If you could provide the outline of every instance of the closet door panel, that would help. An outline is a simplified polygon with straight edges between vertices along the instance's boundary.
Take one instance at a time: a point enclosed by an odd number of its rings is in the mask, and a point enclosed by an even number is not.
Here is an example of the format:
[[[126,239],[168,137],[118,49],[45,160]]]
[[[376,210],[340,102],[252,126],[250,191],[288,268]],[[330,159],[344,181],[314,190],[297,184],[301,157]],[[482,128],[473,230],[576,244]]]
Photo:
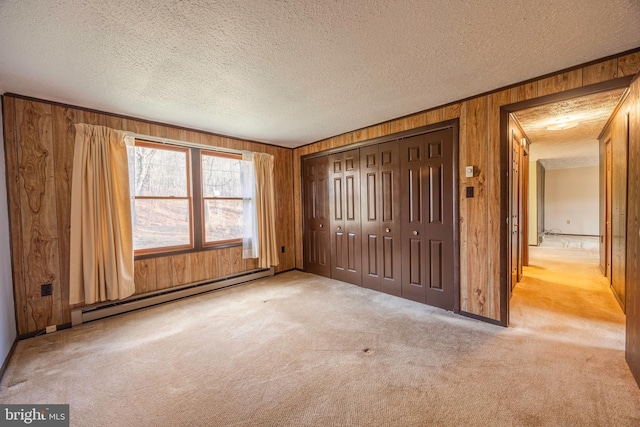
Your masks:
[[[424,193],[424,180],[425,146],[423,136],[416,136],[400,141],[401,172],[402,248],[402,269],[404,273],[401,286],[401,293],[402,297],[421,302],[425,302],[425,292],[426,280],[424,264],[425,244],[425,233],[424,212],[425,208]]]
[[[402,268],[402,240],[400,210],[401,181],[400,176],[400,146],[398,141],[379,144],[380,170],[379,175],[380,196],[379,209],[381,244],[380,249],[380,262],[383,267],[381,274],[380,288],[383,292],[398,296],[401,296]]]
[[[454,185],[454,166],[453,132],[452,128],[424,134],[425,145],[428,147],[425,162],[425,198],[427,203],[428,217],[425,223],[426,245],[427,252],[425,256],[426,273],[425,302],[430,305],[450,310],[454,309],[454,222],[455,218],[454,207],[454,199],[456,192]]]
[[[361,194],[361,212],[362,216],[361,229],[363,246],[362,273],[362,286],[371,289],[380,290],[380,253],[381,249],[380,234],[380,219],[378,211],[380,206],[379,169],[380,163],[378,145],[360,148]]]
[[[360,195],[360,168],[359,152],[357,149],[329,156],[329,178],[331,182],[329,198],[332,202],[330,208],[331,248],[331,277],[346,282],[360,285],[362,281],[361,264],[362,266],[361,252],[362,244],[361,240]]]
[[[330,261],[329,256],[330,244],[327,232],[329,213],[327,172],[328,174],[328,158],[325,156],[317,158],[303,160],[304,201],[303,199],[304,224],[303,235],[305,246],[304,258],[305,262],[305,271],[324,276],[330,277]]]

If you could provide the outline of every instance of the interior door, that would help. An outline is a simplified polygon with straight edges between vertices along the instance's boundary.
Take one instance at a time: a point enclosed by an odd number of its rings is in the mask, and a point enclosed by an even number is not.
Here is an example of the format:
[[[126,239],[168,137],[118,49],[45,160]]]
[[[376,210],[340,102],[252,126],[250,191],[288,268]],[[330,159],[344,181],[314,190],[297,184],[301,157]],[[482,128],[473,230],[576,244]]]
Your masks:
[[[402,185],[401,189],[402,231],[402,263],[403,274],[401,290],[402,297],[426,303],[426,267],[423,262],[426,252],[425,219],[424,183],[425,145],[424,139],[421,135],[402,140],[400,144],[401,154],[401,161]]]
[[[519,233],[519,210],[520,184],[519,173],[520,145],[515,135],[515,131],[511,131],[511,140],[510,159],[511,163],[510,184],[510,219],[511,237],[510,246],[511,250],[510,263],[510,275],[511,285],[510,289],[513,290],[519,279]]]
[[[402,140],[400,144],[401,157],[402,262],[403,266],[402,285],[402,297],[450,310],[454,309],[455,225],[456,217],[454,199],[457,195],[455,184],[453,129],[446,129]]]
[[[522,266],[529,266],[529,200],[530,194],[529,171],[530,163],[528,150],[523,149],[522,174],[522,182],[523,194],[521,199],[522,201],[521,224],[521,236],[522,258]]]
[[[526,172],[525,151],[523,146],[519,144],[518,147],[518,195],[518,267],[518,273],[517,277],[518,283],[521,279],[523,274],[523,267],[525,259],[525,245],[526,247],[525,232],[527,227],[525,223],[525,203],[526,197],[525,188]]]
[[[329,156],[329,182],[331,245],[331,278],[358,285],[362,284],[361,269],[361,236],[359,150],[355,149]]]
[[[401,240],[399,210],[400,180],[400,170],[399,147],[396,141],[387,143],[365,147],[360,149],[362,241],[362,286],[398,296],[401,295]]]
[[[328,189],[327,175],[328,171],[328,160],[327,156],[317,158],[307,159],[303,163],[304,197],[304,229],[303,233],[305,245],[304,250],[305,271],[330,278],[330,259],[329,255],[330,243],[328,228],[329,224]]]
[[[536,182],[537,195],[536,193],[537,211],[537,244],[539,245],[542,241],[544,230],[545,192],[545,169],[542,165],[539,159],[536,163],[536,170],[537,168],[536,176],[537,184]]]
[[[605,274],[611,284],[612,272],[612,153],[611,140],[608,140],[605,144],[605,189],[606,193],[605,204],[605,258],[606,262],[605,267]]]

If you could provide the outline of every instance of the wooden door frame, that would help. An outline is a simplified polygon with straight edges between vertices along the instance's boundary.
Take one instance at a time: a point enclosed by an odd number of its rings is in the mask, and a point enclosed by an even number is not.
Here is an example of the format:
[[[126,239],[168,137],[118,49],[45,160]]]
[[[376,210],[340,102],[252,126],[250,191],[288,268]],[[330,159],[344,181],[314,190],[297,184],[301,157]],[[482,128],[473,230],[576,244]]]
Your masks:
[[[613,146],[610,136],[604,143],[604,162],[604,185],[605,189],[604,200],[604,238],[605,256],[604,275],[610,286],[613,284],[612,278],[613,266],[612,258],[613,240],[612,232],[613,200],[613,196],[612,192],[613,188]],[[613,292],[615,296],[617,294]]]
[[[459,137],[460,130],[459,118],[455,118],[433,124],[419,127],[405,131],[395,133],[335,148],[308,154],[300,157],[300,178],[302,183],[304,178],[302,165],[304,160],[312,158],[335,154],[367,146],[398,140],[436,131],[451,128],[453,129],[453,184],[454,188],[453,201],[454,220],[453,222],[454,234],[453,238],[454,252],[454,275],[453,279],[454,299],[453,313],[461,313],[460,308],[460,245],[459,222],[460,215],[459,210]],[[304,200],[304,186],[301,186],[302,195],[302,200]],[[304,215],[302,215],[302,228],[304,231]]]
[[[500,326],[508,327],[509,321],[509,298],[508,281],[510,256],[508,239],[510,235],[508,226],[510,189],[509,188],[509,151],[510,147],[509,128],[509,114],[521,110],[603,92],[629,87],[634,76],[625,76],[608,81],[535,98],[506,105],[500,108],[500,172],[502,178],[500,182],[500,302]]]

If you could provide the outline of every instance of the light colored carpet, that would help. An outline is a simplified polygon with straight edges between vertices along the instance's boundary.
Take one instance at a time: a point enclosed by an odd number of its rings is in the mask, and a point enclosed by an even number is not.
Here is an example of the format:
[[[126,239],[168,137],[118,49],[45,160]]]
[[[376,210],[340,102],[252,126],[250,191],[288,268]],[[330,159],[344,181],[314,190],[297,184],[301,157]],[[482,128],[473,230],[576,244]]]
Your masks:
[[[591,252],[596,251],[595,255],[597,256],[597,252],[599,249],[599,236],[586,236],[564,235],[545,235],[540,246],[547,248],[557,248],[582,249]]]
[[[571,252],[567,262],[560,249],[532,248],[533,267],[526,269],[527,278],[517,287],[512,300],[512,328],[501,328],[409,301],[300,272],[292,272],[245,285],[93,323],[20,342],[0,386],[0,400],[4,403],[69,403],[73,426],[425,426],[640,426],[640,392],[624,360],[624,318],[591,259]]]

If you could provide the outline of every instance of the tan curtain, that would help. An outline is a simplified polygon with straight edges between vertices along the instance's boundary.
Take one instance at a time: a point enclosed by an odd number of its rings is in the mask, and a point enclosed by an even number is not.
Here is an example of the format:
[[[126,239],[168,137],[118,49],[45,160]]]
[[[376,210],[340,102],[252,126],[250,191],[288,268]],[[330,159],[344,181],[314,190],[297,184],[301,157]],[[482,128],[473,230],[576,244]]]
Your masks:
[[[74,155],[71,204],[70,269],[70,304],[84,303],[89,304],[102,301],[122,299],[134,294],[132,226],[127,154],[125,133],[105,127],[77,124]]]
[[[279,261],[277,248],[276,233],[276,212],[274,186],[274,167],[273,156],[265,153],[254,153],[254,157],[256,188],[256,207],[257,211],[259,243],[258,246],[259,250],[258,263],[260,268],[267,268],[278,265]]]

